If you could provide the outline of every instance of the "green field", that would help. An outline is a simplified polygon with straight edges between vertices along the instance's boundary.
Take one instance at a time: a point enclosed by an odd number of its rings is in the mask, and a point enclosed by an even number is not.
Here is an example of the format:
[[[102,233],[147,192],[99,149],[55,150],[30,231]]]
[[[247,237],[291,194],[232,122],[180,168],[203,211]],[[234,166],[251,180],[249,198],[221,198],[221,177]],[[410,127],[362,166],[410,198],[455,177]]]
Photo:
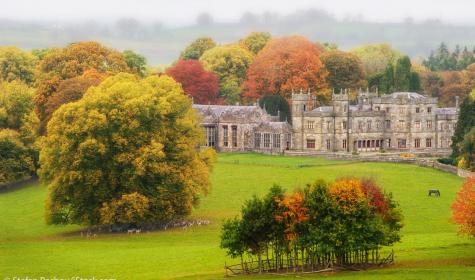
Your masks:
[[[251,154],[220,154],[212,175],[213,186],[209,195],[203,198],[200,207],[194,211],[193,218],[210,219],[211,225],[134,235],[120,234],[100,234],[95,240],[79,236],[79,226],[46,226],[43,218],[46,186],[34,185],[0,195],[0,280],[9,277],[90,277],[109,277],[119,279],[219,279],[224,277],[223,262],[238,262],[226,258],[224,251],[219,248],[219,233],[222,220],[227,217],[232,217],[238,213],[243,202],[254,194],[263,195],[273,183],[278,183],[290,191],[318,178],[332,179],[342,176],[363,176],[375,178],[387,191],[391,191],[400,204],[405,217],[402,242],[395,246],[396,265],[388,268],[361,272],[350,272],[320,275],[301,275],[297,278],[371,279],[475,279],[475,241],[457,235],[455,226],[450,223],[450,206],[462,182],[460,178],[448,173],[407,164],[343,162],[306,157],[282,157]],[[427,189],[436,187],[441,191],[442,197],[427,197]],[[277,279],[292,279],[296,276],[273,276]],[[271,279],[267,276],[255,276],[255,279]]]

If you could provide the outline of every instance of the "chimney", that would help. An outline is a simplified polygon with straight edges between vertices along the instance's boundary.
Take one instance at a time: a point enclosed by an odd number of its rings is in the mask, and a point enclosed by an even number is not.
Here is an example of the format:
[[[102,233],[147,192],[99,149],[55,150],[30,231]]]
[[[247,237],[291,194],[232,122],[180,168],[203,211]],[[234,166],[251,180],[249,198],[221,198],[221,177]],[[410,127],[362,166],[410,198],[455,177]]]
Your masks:
[[[455,96],[455,107],[458,108],[459,108],[459,96]]]

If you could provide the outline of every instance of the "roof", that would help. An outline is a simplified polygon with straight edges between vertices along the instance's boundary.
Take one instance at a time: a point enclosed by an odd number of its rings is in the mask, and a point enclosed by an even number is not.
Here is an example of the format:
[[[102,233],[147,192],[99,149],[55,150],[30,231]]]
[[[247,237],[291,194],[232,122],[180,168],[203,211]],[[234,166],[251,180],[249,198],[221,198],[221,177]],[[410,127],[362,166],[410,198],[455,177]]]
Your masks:
[[[193,108],[198,110],[203,113],[212,113],[216,116],[219,117],[224,114],[230,113],[235,114],[245,114],[254,112],[262,110],[258,107],[256,106],[251,106],[229,105],[207,105],[193,104]]]
[[[389,96],[393,98],[400,98],[417,99],[425,99],[426,97],[418,93],[414,92],[395,92],[389,95]]]

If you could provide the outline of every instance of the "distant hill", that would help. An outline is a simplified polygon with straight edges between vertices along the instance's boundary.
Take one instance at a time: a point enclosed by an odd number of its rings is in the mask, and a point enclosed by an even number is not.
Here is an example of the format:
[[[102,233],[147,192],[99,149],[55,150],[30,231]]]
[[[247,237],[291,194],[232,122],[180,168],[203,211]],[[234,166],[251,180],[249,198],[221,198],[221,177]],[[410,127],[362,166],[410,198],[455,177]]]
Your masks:
[[[216,23],[211,20],[190,26],[170,28],[159,23],[153,24],[144,24],[132,18],[125,18],[110,24],[102,24],[92,21],[80,23],[66,23],[62,24],[43,22],[31,23],[0,20],[0,45],[15,45],[27,49],[61,46],[71,42],[85,40],[96,40],[106,45],[120,50],[131,49],[146,56],[150,65],[168,64],[174,61],[185,46],[197,37],[202,36],[210,36],[220,43],[228,43],[233,42],[253,31],[267,31],[276,36],[295,34],[304,35],[313,41],[328,42],[336,43],[341,49],[345,50],[362,44],[386,42],[414,58],[427,55],[443,41],[452,47],[457,44],[471,46],[475,45],[475,26],[460,26],[445,24],[438,21],[429,21],[418,23],[408,20],[402,23],[382,23],[366,22],[362,20],[338,20],[324,12],[315,10],[308,10],[294,13],[289,16],[282,16],[266,14],[258,16],[251,14],[244,15],[239,22],[231,23]]]

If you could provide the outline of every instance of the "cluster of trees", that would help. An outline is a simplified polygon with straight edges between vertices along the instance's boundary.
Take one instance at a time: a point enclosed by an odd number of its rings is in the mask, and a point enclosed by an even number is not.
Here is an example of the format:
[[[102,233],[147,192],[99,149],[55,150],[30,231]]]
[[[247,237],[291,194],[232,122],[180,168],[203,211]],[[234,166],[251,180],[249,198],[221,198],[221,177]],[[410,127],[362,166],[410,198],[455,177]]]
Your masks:
[[[184,94],[182,85],[167,75],[150,75],[145,58],[131,51],[120,52],[103,46],[96,42],[79,42],[60,48],[37,50],[28,53],[13,47],[0,48],[0,184],[18,180],[36,173],[49,185],[46,207],[46,219],[48,223],[72,223],[92,225],[102,224],[126,226],[166,221],[186,216],[199,202],[200,196],[206,194],[210,186],[209,174],[214,158],[213,150],[197,150],[204,137],[190,99]],[[218,80],[214,75],[204,76],[208,79]],[[197,88],[207,94],[207,89]]]
[[[422,64],[426,67],[432,71],[441,71],[462,70],[466,69],[469,64],[475,63],[475,46],[470,52],[468,47],[466,46],[462,48],[457,44],[452,52],[451,52],[446,44],[443,41],[438,48],[434,51],[432,51],[428,58],[423,60]]]
[[[391,194],[386,194],[373,180],[354,178],[342,178],[330,183],[320,180],[306,186],[304,190],[296,191],[292,194],[286,194],[280,186],[273,186],[264,198],[254,197],[244,203],[241,212],[241,217],[228,220],[223,224],[221,236],[221,245],[232,258],[240,258],[244,271],[246,258],[257,258],[259,271],[265,267],[302,269],[306,267],[327,267],[331,265],[341,265],[370,262],[370,255],[375,253],[382,246],[388,246],[400,240],[399,232],[402,227],[402,215],[398,205],[392,198]]]

